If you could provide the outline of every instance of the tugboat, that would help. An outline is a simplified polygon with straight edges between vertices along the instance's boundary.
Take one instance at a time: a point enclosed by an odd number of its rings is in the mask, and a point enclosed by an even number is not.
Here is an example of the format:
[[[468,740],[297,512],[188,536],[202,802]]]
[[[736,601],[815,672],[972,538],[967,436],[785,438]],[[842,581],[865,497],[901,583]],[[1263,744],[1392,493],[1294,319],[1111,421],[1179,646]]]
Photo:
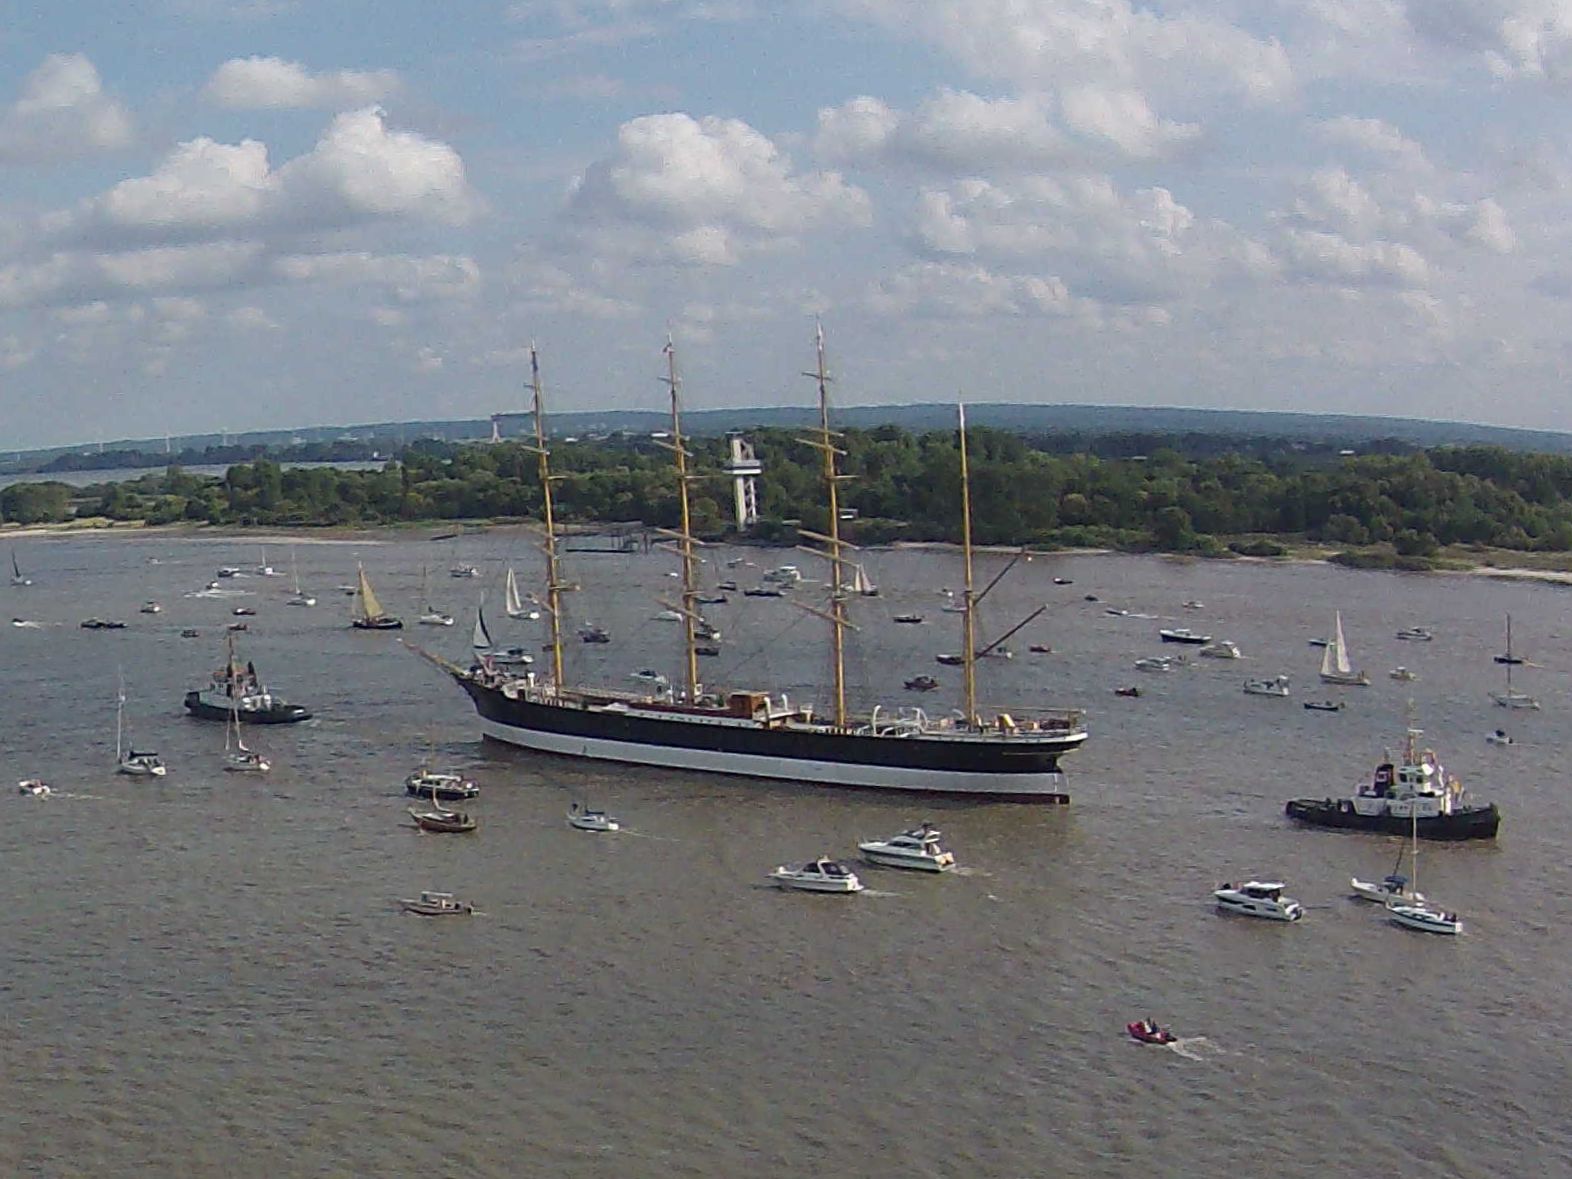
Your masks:
[[[1377,767],[1370,783],[1360,784],[1352,798],[1294,799],[1286,803],[1286,814],[1296,821],[1315,826],[1403,835],[1412,828],[1418,837],[1440,840],[1495,838],[1501,817],[1495,803],[1479,804],[1464,802],[1464,787],[1456,777],[1448,777],[1433,751],[1418,749],[1422,730],[1409,726],[1401,762],[1394,763],[1389,754]]]
[[[229,722],[232,714],[238,723],[271,724],[290,724],[310,719],[312,713],[303,706],[286,702],[261,683],[252,663],[240,664],[234,652],[234,639],[230,637],[225,666],[215,671],[205,688],[187,691],[183,705],[194,718]]]

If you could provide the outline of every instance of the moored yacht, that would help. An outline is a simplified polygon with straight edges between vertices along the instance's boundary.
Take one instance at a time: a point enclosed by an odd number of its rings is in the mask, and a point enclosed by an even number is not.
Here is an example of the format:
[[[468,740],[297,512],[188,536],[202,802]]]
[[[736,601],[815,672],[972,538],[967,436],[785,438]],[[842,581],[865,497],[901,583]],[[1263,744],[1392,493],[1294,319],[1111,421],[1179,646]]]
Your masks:
[[[1210,643],[1213,638],[1209,635],[1201,635],[1186,628],[1180,627],[1160,629],[1159,634],[1162,642],[1192,645],[1198,646]]]
[[[1422,904],[1388,906],[1389,919],[1395,924],[1414,930],[1445,935],[1459,935],[1464,925],[1456,913],[1433,908]]]
[[[925,822],[919,827],[887,839],[859,842],[858,849],[870,862],[884,866],[934,872],[949,871],[955,864],[954,854],[942,847],[939,831]]]
[[[409,795],[437,800],[465,800],[479,796],[480,788],[474,782],[456,773],[434,771],[422,767],[405,778],[406,791]]]
[[[1242,692],[1248,694],[1282,698],[1287,698],[1290,693],[1288,676],[1280,674],[1274,677],[1252,679],[1244,681]]]
[[[1226,882],[1213,892],[1214,898],[1219,909],[1248,916],[1279,921],[1296,921],[1302,918],[1304,911],[1300,902],[1282,895],[1285,885],[1280,882],[1250,881],[1236,885]]]
[[[592,809],[575,801],[570,806],[567,816],[567,825],[580,830],[609,833],[620,830],[620,821],[603,810]]]

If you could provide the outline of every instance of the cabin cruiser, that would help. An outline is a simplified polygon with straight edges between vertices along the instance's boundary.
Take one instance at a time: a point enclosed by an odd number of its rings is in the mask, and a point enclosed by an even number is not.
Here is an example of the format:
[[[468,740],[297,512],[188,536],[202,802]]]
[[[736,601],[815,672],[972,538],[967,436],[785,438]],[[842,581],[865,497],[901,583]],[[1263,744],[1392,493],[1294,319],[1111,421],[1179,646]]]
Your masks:
[[[1443,840],[1496,837],[1501,815],[1495,803],[1467,803],[1461,781],[1447,774],[1433,751],[1417,746],[1423,731],[1409,727],[1402,756],[1395,760],[1388,754],[1378,764],[1370,781],[1359,783],[1351,797],[1289,800],[1284,810],[1292,820],[1315,826],[1368,831]]]
[[[1242,691],[1247,694],[1284,698],[1289,697],[1289,676],[1280,674],[1274,677],[1245,680]]]
[[[903,681],[906,690],[913,691],[926,692],[935,690],[940,686],[938,681],[933,677],[926,675],[919,675]]]
[[[11,626],[19,628],[24,628],[41,629],[41,624],[33,620],[29,620],[18,617],[14,617],[11,621]]]
[[[18,780],[18,794],[39,797],[47,797],[52,793],[52,789],[39,778]]]
[[[941,846],[939,830],[924,822],[920,827],[884,840],[866,841],[858,844],[858,849],[869,862],[891,867],[943,873],[953,868],[955,861],[953,854]]]
[[[1393,923],[1404,927],[1425,932],[1454,936],[1462,933],[1462,921],[1456,913],[1430,908],[1422,904],[1388,906],[1388,916]]]
[[[1394,872],[1384,877],[1378,882],[1363,881],[1356,877],[1349,878],[1353,897],[1389,906],[1396,904],[1418,904],[1424,901],[1424,895],[1412,889],[1408,877]]]
[[[1162,642],[1194,645],[1202,645],[1212,642],[1211,635],[1202,635],[1185,628],[1166,628],[1159,631]]]
[[[1219,659],[1242,659],[1242,654],[1238,646],[1230,640],[1223,639],[1203,645],[1198,652],[1198,656]]]
[[[1417,674],[1404,666],[1400,665],[1390,670],[1388,674],[1391,679],[1401,682],[1412,682],[1418,679]]]
[[[841,893],[853,893],[861,891],[864,887],[854,872],[835,860],[822,856],[814,860],[797,866],[782,865],[775,868],[770,874],[770,878],[781,887],[809,891]]]
[[[1193,599],[1185,601],[1182,605],[1187,609],[1199,610],[1205,608],[1205,604],[1198,600]]]
[[[1250,881],[1236,885],[1224,882],[1213,894],[1218,907],[1222,910],[1265,919],[1284,921],[1296,921],[1302,918],[1304,910],[1299,902],[1283,895],[1284,883]]]
[[[454,619],[452,615],[435,609],[428,609],[417,618],[420,625],[449,627],[454,625]]]
[[[243,572],[240,568],[227,566],[219,568],[216,572],[216,576],[220,579],[231,579],[244,576]]]
[[[804,577],[796,565],[786,564],[764,574],[761,580],[765,583],[785,587],[793,586],[802,581]]]
[[[1429,642],[1433,640],[1433,633],[1425,627],[1415,626],[1399,630],[1396,634],[1396,638],[1400,640]]]
[[[410,774],[405,780],[407,794],[414,796],[445,800],[463,800],[477,797],[481,790],[474,782],[454,773],[433,771],[423,768]]]
[[[615,832],[620,830],[620,822],[614,817],[603,811],[590,809],[575,801],[570,806],[567,816],[568,825],[577,829],[595,832]]]
[[[422,891],[418,899],[401,898],[399,902],[404,911],[425,916],[467,915],[474,912],[474,905],[457,900],[454,894],[446,892]]]
[[[1149,672],[1162,673],[1170,672],[1176,664],[1176,660],[1167,656],[1149,656],[1136,659],[1134,665],[1135,669]]]
[[[249,617],[257,615],[256,609],[248,606],[239,606],[232,609],[232,615],[239,617]]]
[[[533,665],[534,657],[520,645],[494,648],[486,651],[477,652],[476,658],[483,663],[489,661],[493,667],[521,667]]]

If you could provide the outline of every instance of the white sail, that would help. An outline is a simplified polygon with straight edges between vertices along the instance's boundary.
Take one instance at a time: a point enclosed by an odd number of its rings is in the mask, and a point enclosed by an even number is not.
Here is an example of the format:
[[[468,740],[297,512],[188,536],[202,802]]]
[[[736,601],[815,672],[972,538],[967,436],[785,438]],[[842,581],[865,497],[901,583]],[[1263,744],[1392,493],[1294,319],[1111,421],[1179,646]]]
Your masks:
[[[1335,670],[1342,675],[1349,675],[1352,669],[1347,653],[1347,649],[1339,611],[1335,615],[1334,638],[1332,645],[1327,648],[1326,655],[1335,655]]]
[[[505,600],[505,610],[509,618],[517,618],[524,617],[527,613],[521,600],[514,571],[510,566],[506,573]]]
[[[482,602],[477,608],[477,614],[472,636],[472,645],[475,650],[480,651],[490,650],[495,646],[485,623]]]
[[[848,588],[854,593],[866,596],[870,596],[877,592],[876,588],[869,578],[862,564],[858,563],[854,565],[853,577]]]

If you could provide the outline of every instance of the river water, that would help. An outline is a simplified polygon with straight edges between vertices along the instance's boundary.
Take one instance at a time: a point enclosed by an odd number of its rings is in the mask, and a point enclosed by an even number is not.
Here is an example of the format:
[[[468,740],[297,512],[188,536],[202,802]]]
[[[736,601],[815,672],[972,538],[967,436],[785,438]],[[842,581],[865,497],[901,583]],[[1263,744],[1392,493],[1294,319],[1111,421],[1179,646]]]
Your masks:
[[[1042,557],[1016,568],[984,602],[990,638],[1045,602],[1049,608],[1012,640],[1018,657],[985,664],[985,703],[1084,704],[1093,737],[1065,766],[1072,806],[984,805],[571,763],[483,744],[463,694],[389,635],[350,631],[344,584],[362,560],[386,606],[413,621],[422,591],[461,618],[452,630],[403,632],[460,660],[479,590],[495,604],[508,561],[532,584],[540,563],[526,543],[482,538],[299,544],[294,555],[316,609],[285,608],[290,579],[235,578],[236,599],[192,597],[221,565],[256,565],[254,544],[162,534],[19,541],[32,588],[0,587],[1,613],[41,624],[0,630],[0,757],[7,780],[39,774],[58,790],[48,800],[6,795],[0,987],[0,1172],[32,1175],[1083,1176],[1572,1174],[1563,1016],[1569,1005],[1566,750],[1572,642],[1561,588],[1480,579],[1107,556]],[[1388,872],[1399,845],[1378,837],[1290,828],[1282,801],[1343,791],[1400,740],[1409,702],[1450,771],[1505,812],[1496,843],[1420,848],[1419,886],[1466,919],[1458,940],[1401,931],[1346,895],[1347,877]],[[937,590],[960,579],[953,555],[910,551],[866,554],[885,596],[860,602],[848,659],[854,699],[912,703],[900,681],[924,671],[944,684],[920,702],[932,711],[955,705],[960,672],[932,661],[958,642]],[[570,651],[579,675],[619,682],[646,665],[676,675],[677,627],[650,618],[675,591],[670,556],[576,556],[573,620],[600,622],[615,641]],[[221,773],[222,727],[183,718],[179,698],[223,658],[223,629],[237,603],[256,607],[240,653],[316,721],[247,733],[276,763],[265,781]],[[736,597],[709,611],[726,638],[711,684],[767,685],[824,701],[823,623],[786,601]],[[851,898],[784,893],[762,884],[768,869],[923,821],[942,827],[964,870],[941,879],[862,867],[869,891]],[[426,836],[409,828],[401,779],[427,756],[480,782],[475,836]],[[1278,876],[1310,911],[1293,927],[1217,915],[1209,894],[1221,879]],[[1164,677],[1131,670],[1174,622],[1239,642],[1245,661],[1196,660]],[[1542,713],[1509,715],[1489,702],[1507,613]],[[171,763],[157,785],[112,774],[117,669],[124,670],[130,736]],[[1315,682],[1320,637],[1337,609],[1371,688],[1327,690]],[[471,920],[402,916],[395,901],[427,887],[453,890],[483,910]],[[711,548],[712,574],[750,583],[770,564],[808,556]],[[575,799],[613,810],[627,829],[609,837],[568,830],[563,813]],[[1122,1025],[1148,1015],[1176,1028],[1177,1050],[1135,1046]],[[1243,678],[1290,674],[1292,700],[1244,696]],[[541,628],[489,613],[498,640],[537,644]],[[126,618],[123,632],[80,631],[87,615]],[[1334,692],[1350,705],[1334,715],[1300,707]],[[481,565],[481,581],[448,578],[456,559]],[[1429,645],[1394,639],[1414,623],[1437,632]],[[1518,743],[1495,749],[1483,738],[1501,724]],[[1420,673],[1412,685],[1386,678],[1398,662]],[[922,627],[891,624],[905,610],[927,615]]]

